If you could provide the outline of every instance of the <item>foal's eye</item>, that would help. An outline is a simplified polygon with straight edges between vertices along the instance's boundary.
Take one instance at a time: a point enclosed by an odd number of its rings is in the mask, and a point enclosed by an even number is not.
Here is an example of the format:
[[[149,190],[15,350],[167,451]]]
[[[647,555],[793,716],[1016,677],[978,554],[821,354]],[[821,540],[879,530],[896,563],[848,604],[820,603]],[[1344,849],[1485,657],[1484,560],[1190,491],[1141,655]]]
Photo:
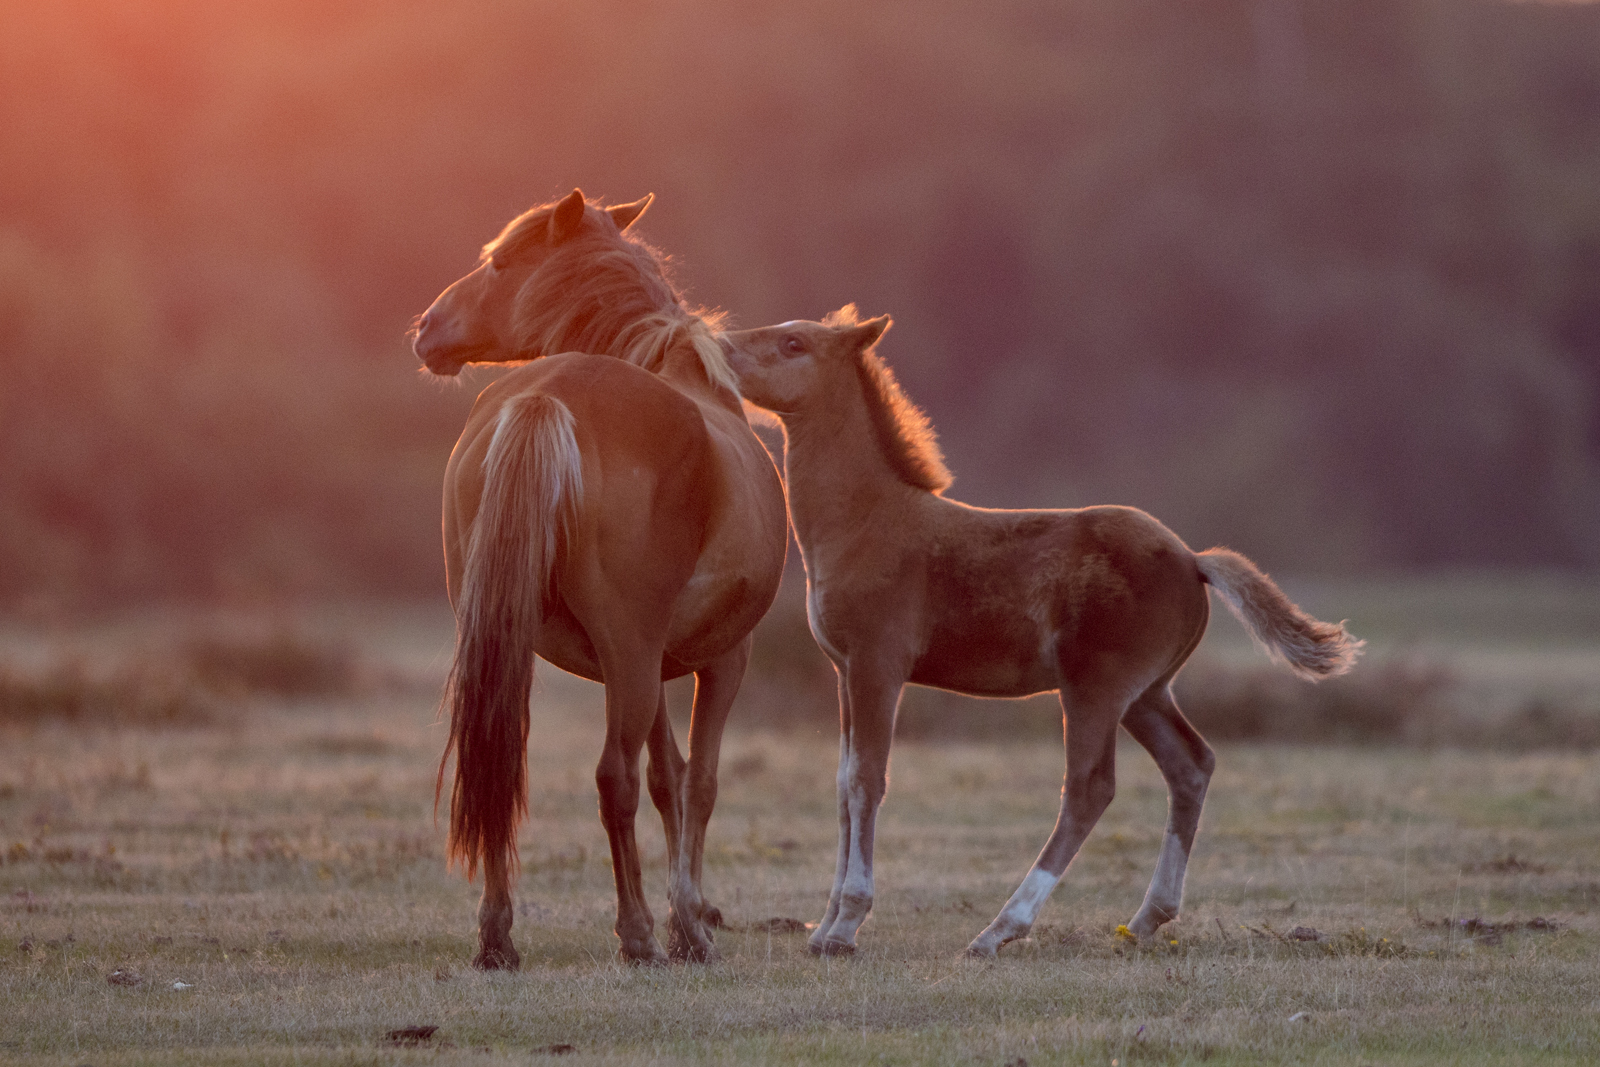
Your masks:
[[[804,343],[797,337],[791,336],[784,339],[781,343],[781,347],[783,352],[788,355],[798,355],[803,354],[806,350]]]

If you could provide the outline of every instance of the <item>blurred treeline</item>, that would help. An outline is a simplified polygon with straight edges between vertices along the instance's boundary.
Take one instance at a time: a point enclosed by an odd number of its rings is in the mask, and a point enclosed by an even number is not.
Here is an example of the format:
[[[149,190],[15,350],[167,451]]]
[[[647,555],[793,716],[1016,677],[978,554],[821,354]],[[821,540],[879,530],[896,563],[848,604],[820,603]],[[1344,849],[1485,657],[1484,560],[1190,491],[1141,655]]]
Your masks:
[[[1280,570],[1331,571],[1426,566],[1594,566],[1600,557],[1600,5],[1441,0],[1029,0],[594,2],[340,0],[0,0],[0,602],[438,591],[438,478],[471,394],[418,380],[402,333],[512,213],[577,186],[611,200],[661,196],[641,230],[675,255],[692,297],[750,324],[820,315],[848,300],[898,319],[882,350],[941,429],[962,500],[1017,507],[1119,502],[1148,506],[1196,547],[1225,541]]]

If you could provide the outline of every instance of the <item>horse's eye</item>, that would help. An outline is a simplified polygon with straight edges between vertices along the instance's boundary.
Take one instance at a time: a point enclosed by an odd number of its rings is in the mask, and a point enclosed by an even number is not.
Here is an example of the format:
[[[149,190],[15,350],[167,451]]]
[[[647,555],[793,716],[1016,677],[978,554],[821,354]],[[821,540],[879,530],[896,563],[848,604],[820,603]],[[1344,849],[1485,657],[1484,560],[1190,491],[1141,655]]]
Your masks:
[[[783,351],[789,355],[798,355],[803,354],[806,350],[804,343],[797,337],[793,336],[789,336],[782,341],[781,346]]]

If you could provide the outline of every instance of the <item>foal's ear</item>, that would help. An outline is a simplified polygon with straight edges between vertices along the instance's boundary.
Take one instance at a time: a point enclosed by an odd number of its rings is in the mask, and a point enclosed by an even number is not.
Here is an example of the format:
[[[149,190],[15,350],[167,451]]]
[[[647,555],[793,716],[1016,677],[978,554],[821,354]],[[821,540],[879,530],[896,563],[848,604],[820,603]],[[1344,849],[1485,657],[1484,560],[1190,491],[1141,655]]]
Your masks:
[[[853,350],[864,351],[876,343],[892,324],[892,318],[887,314],[845,329],[845,339]]]
[[[620,232],[624,231],[636,221],[653,202],[653,194],[647,194],[644,198],[628,204],[616,205],[606,209]]]
[[[581,190],[575,188],[573,192],[559,202],[551,215],[549,226],[549,237],[551,245],[560,244],[575,234],[581,225],[585,210],[585,201]]]

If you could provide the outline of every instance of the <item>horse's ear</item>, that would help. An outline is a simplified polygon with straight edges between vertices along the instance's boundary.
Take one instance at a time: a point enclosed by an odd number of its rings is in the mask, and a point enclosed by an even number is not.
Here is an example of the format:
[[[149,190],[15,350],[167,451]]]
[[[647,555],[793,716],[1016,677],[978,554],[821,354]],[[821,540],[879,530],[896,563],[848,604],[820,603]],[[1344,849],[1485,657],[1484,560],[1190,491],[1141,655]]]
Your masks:
[[[653,194],[647,194],[644,198],[628,204],[616,205],[606,209],[620,231],[625,231],[643,214],[653,201]]]
[[[859,351],[864,351],[876,343],[892,324],[892,318],[886,314],[846,329],[847,339],[852,348]]]
[[[551,245],[560,244],[575,234],[581,225],[586,207],[584,197],[581,190],[575,188],[573,192],[559,202],[551,215],[549,227],[549,236]]]

